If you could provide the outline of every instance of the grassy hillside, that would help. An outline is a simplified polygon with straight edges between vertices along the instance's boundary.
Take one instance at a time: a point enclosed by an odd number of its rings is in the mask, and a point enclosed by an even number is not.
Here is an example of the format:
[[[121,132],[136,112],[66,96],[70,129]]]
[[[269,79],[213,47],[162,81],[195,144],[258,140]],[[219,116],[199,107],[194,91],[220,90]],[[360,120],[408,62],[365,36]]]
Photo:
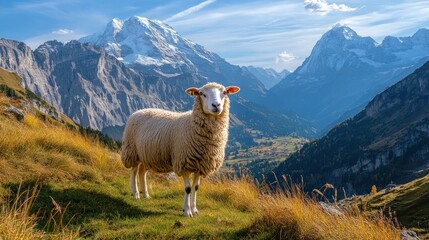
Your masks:
[[[366,217],[354,208],[343,210],[341,216],[323,210],[317,201],[312,200],[293,187],[287,191],[272,193],[265,186],[256,186],[249,178],[231,179],[220,176],[203,179],[198,198],[200,214],[194,218],[182,217],[183,185],[182,181],[162,175],[149,174],[149,190],[151,198],[138,201],[132,199],[129,188],[129,173],[120,163],[118,152],[110,150],[93,137],[85,136],[63,123],[33,109],[26,110],[24,119],[20,121],[10,114],[5,112],[5,107],[12,105],[22,109],[26,100],[6,97],[5,93],[0,93],[0,205],[0,239],[72,239],[76,238],[109,239],[279,239],[399,239],[399,230],[383,217]]]
[[[429,238],[429,181],[429,175],[426,176],[403,185],[399,185],[391,190],[387,191],[384,189],[372,195],[367,195],[359,200],[365,209],[371,211],[376,211],[383,208],[386,213],[392,212],[401,224],[408,228],[410,228],[422,234],[427,238]]]

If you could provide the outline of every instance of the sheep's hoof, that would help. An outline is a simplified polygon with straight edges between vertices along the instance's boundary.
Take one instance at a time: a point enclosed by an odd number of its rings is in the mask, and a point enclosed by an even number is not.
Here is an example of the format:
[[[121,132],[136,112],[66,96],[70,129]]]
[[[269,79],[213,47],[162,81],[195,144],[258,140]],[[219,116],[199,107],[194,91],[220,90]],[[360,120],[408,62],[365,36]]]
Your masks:
[[[191,213],[195,216],[198,215],[198,209],[195,207],[194,207],[191,212],[193,212]]]
[[[186,217],[193,217],[192,213],[190,209],[186,210],[183,210],[185,218]]]
[[[148,193],[143,193],[145,192],[141,191],[138,193],[143,194],[143,198],[149,199],[150,197]]]
[[[132,194],[134,199],[137,200],[141,199],[140,198],[140,196],[138,192],[136,192]]]

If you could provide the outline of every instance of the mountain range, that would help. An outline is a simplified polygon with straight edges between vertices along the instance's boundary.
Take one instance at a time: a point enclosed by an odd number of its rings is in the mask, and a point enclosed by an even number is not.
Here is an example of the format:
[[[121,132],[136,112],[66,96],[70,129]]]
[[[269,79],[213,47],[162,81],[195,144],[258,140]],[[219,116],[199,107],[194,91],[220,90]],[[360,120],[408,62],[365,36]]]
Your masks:
[[[403,183],[429,173],[429,61],[420,68],[399,82],[379,94],[359,113],[354,117],[343,122],[334,128],[324,137],[305,145],[300,151],[292,155],[278,166],[274,171],[277,175],[289,175],[292,179],[299,181],[302,177],[308,190],[320,187],[326,183],[331,183],[338,189],[344,189],[347,194],[361,194],[368,193],[374,183],[379,189],[392,182],[397,183]]]
[[[310,55],[295,71],[284,78],[275,86],[268,91],[266,102],[276,109],[286,109],[294,111],[304,118],[317,123],[319,130],[333,125],[359,112],[374,96],[412,72],[429,59],[429,29],[420,29],[412,37],[396,37],[388,36],[380,44],[370,37],[361,37],[349,27],[342,25],[337,25],[324,34],[314,47]]]
[[[386,37],[381,44],[369,37],[362,37],[347,26],[337,25],[323,35],[302,65],[292,73],[287,71],[278,73],[273,70],[250,66],[242,67],[231,64],[216,54],[181,36],[172,28],[163,22],[142,17],[132,17],[126,20],[114,19],[101,32],[63,44],[57,41],[48,41],[33,51],[23,43],[4,39],[0,39],[0,67],[16,72],[23,78],[25,87],[40,96],[81,125],[101,130],[119,139],[128,116],[137,109],[153,107],[182,111],[192,108],[192,99],[183,92],[189,86],[200,86],[209,81],[215,81],[227,85],[237,85],[241,87],[240,93],[232,98],[231,139],[239,142],[242,147],[253,143],[254,135],[271,136],[292,134],[307,137],[311,137],[362,110],[372,97],[416,69],[429,58],[429,30],[421,29],[410,37]]]
[[[242,91],[232,99],[232,119],[231,140],[240,142],[241,147],[253,143],[252,137],[247,136],[249,131],[254,130],[263,135],[284,135],[293,134],[311,137],[315,135],[315,128],[295,114],[285,114],[270,110],[253,101],[261,98],[266,92],[264,85],[246,69],[230,64],[217,55],[206,50],[201,46],[181,37],[170,27],[160,22],[138,17],[133,17],[124,22],[115,19],[110,22],[103,33],[75,41],[71,41],[65,44],[57,41],[48,41],[33,51],[22,42],[4,39],[0,39],[0,67],[16,72],[23,78],[25,87],[41,96],[80,125],[102,130],[120,139],[123,127],[129,115],[140,108],[154,107],[181,111],[191,109],[193,99],[186,95],[184,90],[191,86],[200,86],[209,81],[216,81],[226,85],[239,85]],[[144,58],[145,54],[154,61],[130,61]],[[174,54],[162,47],[168,46],[175,49]]]

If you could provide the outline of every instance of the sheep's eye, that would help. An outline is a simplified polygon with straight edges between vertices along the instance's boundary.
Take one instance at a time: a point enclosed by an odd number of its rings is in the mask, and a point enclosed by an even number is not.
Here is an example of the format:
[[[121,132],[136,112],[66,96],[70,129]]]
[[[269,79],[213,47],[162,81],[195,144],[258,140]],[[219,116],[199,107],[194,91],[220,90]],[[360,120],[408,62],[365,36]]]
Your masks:
[[[206,97],[206,95],[204,93],[200,92],[200,95],[204,97]]]

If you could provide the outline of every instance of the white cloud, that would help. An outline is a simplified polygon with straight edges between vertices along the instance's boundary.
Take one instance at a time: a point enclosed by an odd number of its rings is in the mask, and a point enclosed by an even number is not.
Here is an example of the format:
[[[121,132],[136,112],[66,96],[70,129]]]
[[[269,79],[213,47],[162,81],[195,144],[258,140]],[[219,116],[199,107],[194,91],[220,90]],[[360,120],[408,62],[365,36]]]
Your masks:
[[[276,59],[276,63],[285,62],[289,62],[294,60],[298,58],[291,53],[286,52],[288,51],[284,51],[282,52],[278,55]]]
[[[325,15],[332,11],[349,12],[354,11],[358,8],[353,8],[348,6],[344,4],[338,4],[334,3],[330,4],[328,3],[324,0],[305,0],[304,3],[305,9],[309,10],[308,11],[317,13],[321,15]]]
[[[74,32],[73,30],[67,29],[59,29],[57,30],[52,32],[52,34],[62,35],[73,34]]]
[[[217,0],[207,0],[199,4],[189,8],[174,15],[164,20],[164,21],[168,22],[169,21],[173,21],[182,18],[198,11],[211,4]]]
[[[39,46],[45,42],[48,41],[52,40],[56,40],[64,43],[69,41],[78,39],[87,35],[82,33],[67,29],[60,29],[55,31],[48,33],[36,36],[23,40],[23,42],[24,42],[33,49],[37,48]]]

